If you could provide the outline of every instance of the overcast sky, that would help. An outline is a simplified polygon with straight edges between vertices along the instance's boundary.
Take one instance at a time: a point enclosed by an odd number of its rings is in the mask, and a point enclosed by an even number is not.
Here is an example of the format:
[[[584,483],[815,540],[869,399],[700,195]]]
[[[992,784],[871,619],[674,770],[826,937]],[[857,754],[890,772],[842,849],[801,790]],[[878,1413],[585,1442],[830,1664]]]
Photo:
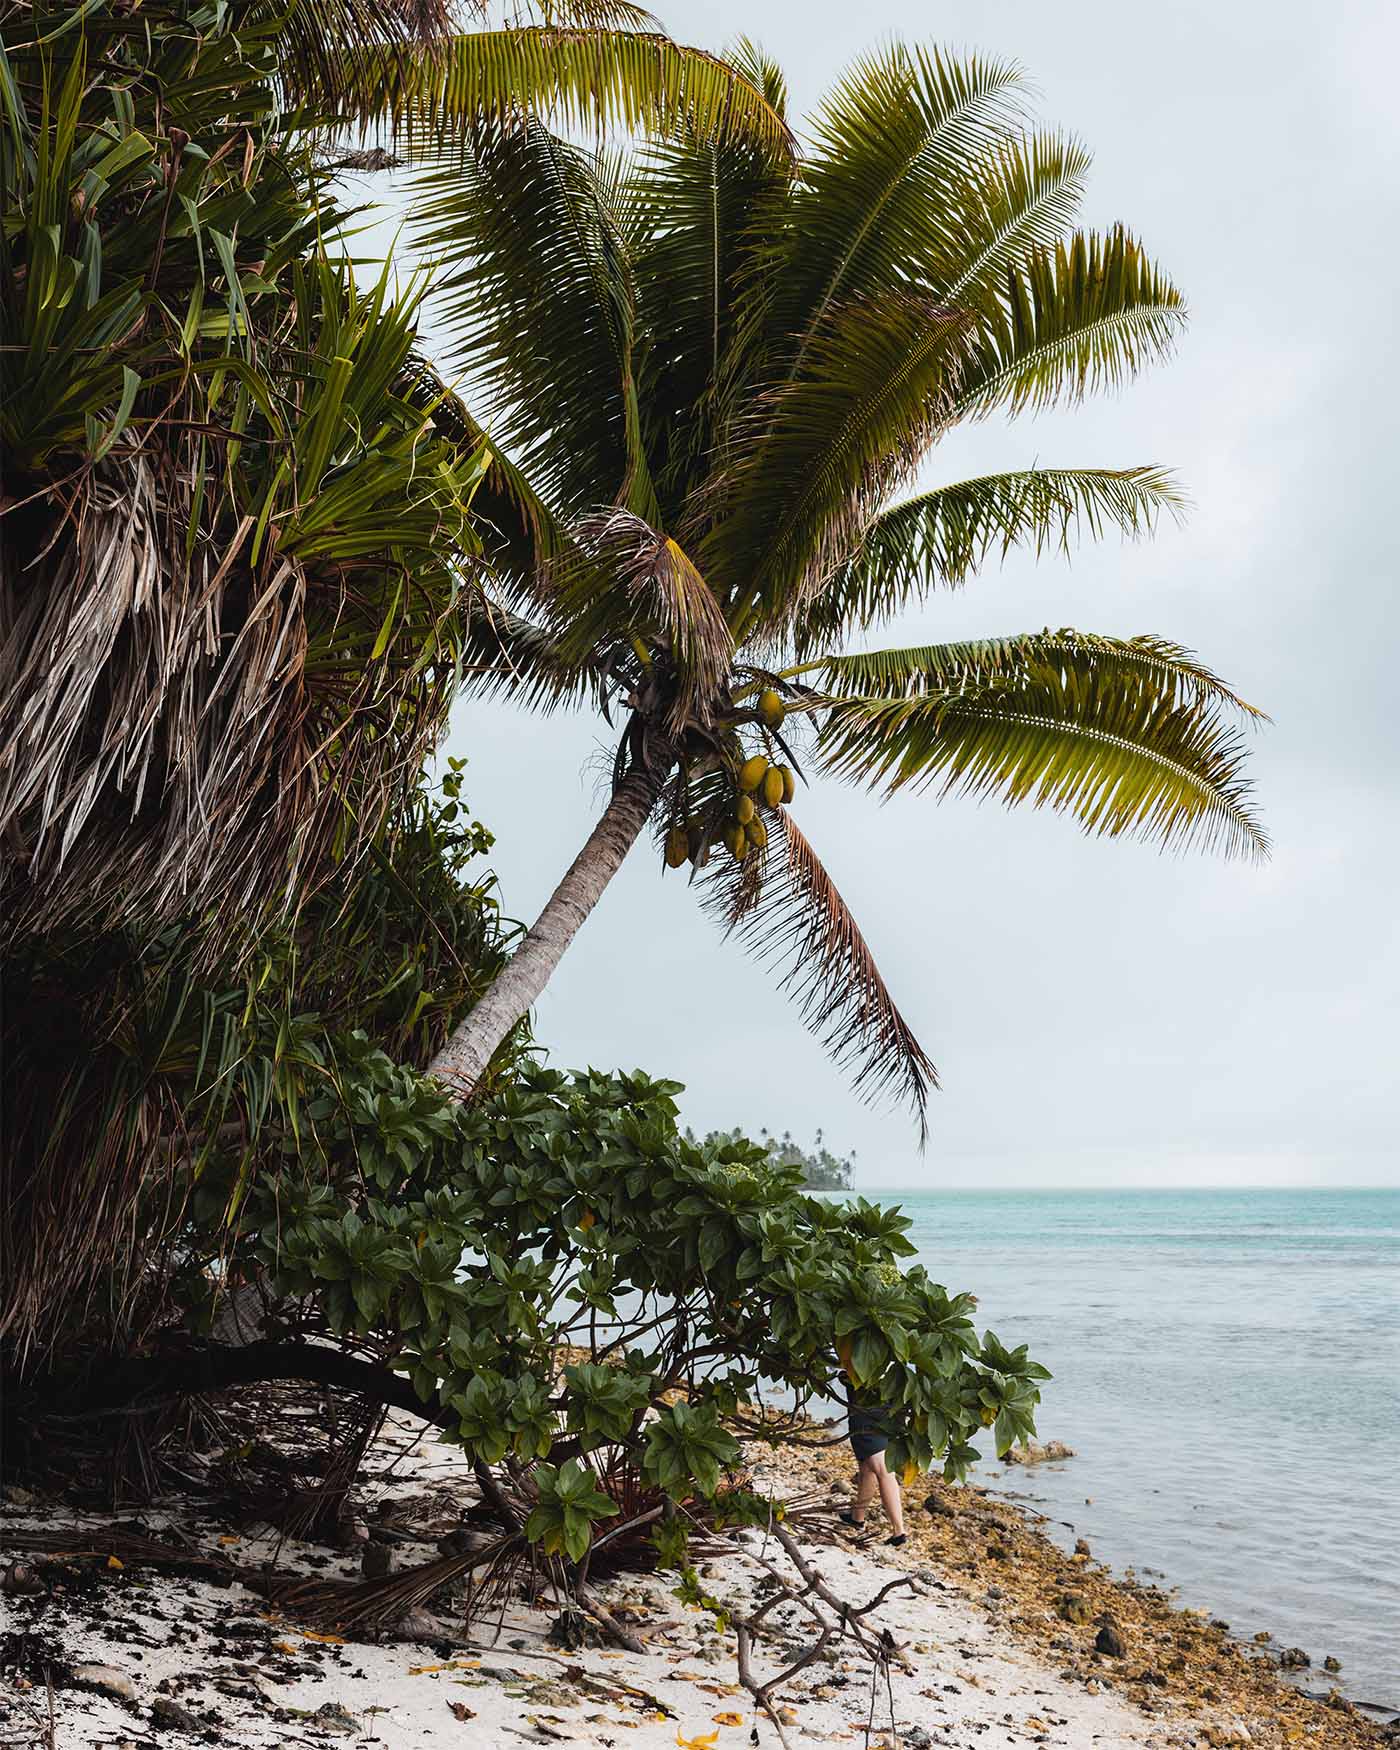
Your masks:
[[[699,1127],[764,1124],[857,1150],[864,1185],[994,1188],[1039,1184],[1400,1183],[1396,1112],[1400,966],[1395,873],[1400,863],[1396,443],[1397,108],[1393,88],[1400,15],[1392,5],[1193,0],[1147,9],[1095,1],[942,5],[680,0],[657,9],[673,35],[714,48],[747,30],[786,66],[799,119],[854,56],[893,34],[1017,57],[1032,75],[1042,116],[1080,135],[1097,155],[1083,221],[1128,223],[1186,292],[1193,318],[1178,356],[1111,401],[957,435],[928,464],[928,483],[1028,463],[1174,466],[1194,501],[1188,524],[1145,545],[1082,549],[1071,563],[1016,558],[881,635],[943,638],[1066,626],[1118,635],[1157,632],[1189,645],[1277,721],[1255,737],[1258,800],[1277,849],[1265,867],[1165,856],[1140,844],[1086,840],[1067,820],[988,805],[905,797],[886,805],[826,781],[799,796],[800,819],[859,918],[891,986],[943,1074],[923,1157],[907,1115],[861,1106],[762,972],[700,914],[685,886],[640,845],[561,966],[538,1010],[538,1033],[561,1066],[640,1067],[686,1082],[685,1115]],[[587,834],[600,804],[600,723],[466,703],[455,712],[450,751],[468,756],[470,802],[499,836],[495,859],[508,911],[531,918]]]

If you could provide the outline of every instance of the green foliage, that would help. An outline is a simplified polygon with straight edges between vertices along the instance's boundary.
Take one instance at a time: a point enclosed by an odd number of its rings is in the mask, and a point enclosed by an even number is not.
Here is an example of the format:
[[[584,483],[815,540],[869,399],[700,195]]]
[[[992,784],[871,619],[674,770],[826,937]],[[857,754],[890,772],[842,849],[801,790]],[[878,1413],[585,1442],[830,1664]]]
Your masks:
[[[202,1267],[186,1276],[187,1291],[212,1315],[221,1281],[256,1276],[270,1303],[271,1329],[368,1346],[412,1380],[427,1413],[520,1499],[529,1537],[578,1561],[602,1521],[643,1501],[714,1504],[731,1522],[761,1520],[771,1508],[729,1485],[743,1433],[780,1442],[794,1424],[760,1408],[764,1401],[819,1408],[839,1393],[837,1345],[849,1342],[861,1394],[894,1416],[893,1463],[942,1464],[948,1477],[963,1475],[983,1424],[993,1422],[999,1448],[1029,1436],[1044,1370],[972,1328],[970,1298],[949,1293],[914,1265],[901,1213],[860,1199],[846,1205],[802,1194],[802,1169],[739,1137],[692,1142],[676,1129],[676,1085],[642,1075],[566,1074],[528,1064],[468,1109],[355,1035],[328,1044],[325,1089],[288,1129],[281,1170],[253,1177],[230,1219],[238,1158],[215,1156],[206,1165],[180,1249]],[[655,1537],[666,1560],[683,1563],[684,1536],[665,1520]]]
[[[574,1561],[580,1561],[590,1545],[596,1523],[619,1512],[617,1505],[597,1487],[592,1473],[572,1457],[559,1468],[545,1464],[536,1468],[533,1478],[540,1499],[526,1523],[526,1536],[540,1544],[546,1554],[566,1554]]]
[[[175,0],[142,9],[41,0],[5,13],[0,175],[7,194],[0,232],[0,466],[7,554],[0,615],[0,816],[5,944],[28,934],[160,927],[201,912],[209,962],[255,940],[263,917],[289,912],[335,869],[342,877],[405,795],[441,727],[452,691],[464,588],[478,552],[468,508],[488,458],[480,437],[439,427],[444,391],[413,357],[421,285],[360,284],[324,248],[349,217],[330,194],[313,115],[284,102],[283,77],[298,40],[281,8]]]
[[[381,845],[440,735],[462,663],[473,661],[479,555],[473,497],[488,528],[502,499],[519,514],[516,478],[415,349],[421,281],[357,281],[341,257],[350,220],[331,189],[338,168],[377,157],[341,151],[354,127],[374,127],[400,151],[450,162],[463,139],[551,107],[589,124],[702,125],[786,158],[790,142],[770,98],[724,62],[669,41],[646,14],[617,0],[573,0],[490,31],[434,0],[14,0],[0,11],[0,511],[0,953],[10,988],[41,992],[41,1030],[52,1053],[16,1104],[19,1167],[0,1213],[0,1251],[23,1262],[0,1287],[0,1325],[22,1347],[47,1344],[124,1246],[133,1277],[132,1198],[148,1167],[157,1181],[219,1097],[256,1119],[301,1076],[314,1081],[333,1056],[305,1014],[282,1016],[271,1053],[251,1044],[261,993],[322,886],[353,890],[365,857],[393,884]],[[437,998],[409,961],[365,1009],[395,1057],[411,1057],[442,1019]],[[378,946],[372,911],[341,928],[331,1001],[355,987],[354,952]],[[230,1072],[193,1114],[183,1108],[192,1057]]]
[[[282,1177],[287,1158],[313,1160],[330,1117],[354,1121],[363,1188],[390,1187],[421,1152],[454,1134],[440,1094],[417,1074],[500,969],[513,931],[502,919],[493,878],[474,867],[493,841],[461,800],[461,762],[450,762],[440,798],[420,786],[370,842],[367,856],[341,891],[323,890],[295,918],[264,930],[255,950],[210,968],[201,918],[188,919],[148,941],[132,933],[30,943],[6,962],[1,1054],[11,1183],[57,1187],[51,1209],[31,1193],[30,1219],[47,1222],[47,1262],[99,1287],[97,1307],[53,1293],[36,1306],[48,1343],[70,1342],[95,1310],[108,1339],[129,1334],[157,1301],[159,1247],[177,1231],[188,1201],[202,1230],[213,1235],[238,1208],[251,1182],[267,1175],[278,1211],[334,1223],[350,1218],[324,1176]],[[357,1242],[353,1226],[327,1229],[325,1302],[339,1329],[354,1329],[384,1280],[374,1226]],[[126,1186],[137,1199],[109,1253],[77,1213],[103,1207]],[[429,1309],[450,1291],[459,1252],[422,1254],[420,1294]],[[178,1275],[189,1265],[178,1247],[164,1259]],[[523,1043],[517,1035],[499,1056],[506,1067]],[[126,1273],[140,1268],[140,1295],[131,1297]]]

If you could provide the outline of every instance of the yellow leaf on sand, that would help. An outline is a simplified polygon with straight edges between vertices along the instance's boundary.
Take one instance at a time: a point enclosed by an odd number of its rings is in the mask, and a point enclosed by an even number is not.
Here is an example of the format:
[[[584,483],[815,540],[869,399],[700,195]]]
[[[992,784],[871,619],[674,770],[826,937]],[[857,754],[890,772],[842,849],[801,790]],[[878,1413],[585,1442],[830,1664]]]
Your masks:
[[[241,1541],[239,1536],[235,1534],[224,1534],[219,1536],[218,1541],[220,1545],[230,1545],[235,1544]]]
[[[295,1654],[297,1650],[293,1645],[285,1641],[279,1641],[271,1643],[273,1650],[286,1654],[291,1655]]]
[[[304,1640],[321,1644],[340,1646],[346,1644],[343,1638],[338,1636],[315,1631],[301,1630],[300,1632]]]
[[[676,1743],[683,1750],[712,1750],[719,1736],[718,1732],[712,1732],[687,1739],[678,1729],[676,1736]]]
[[[716,1724],[727,1726],[739,1726],[743,1724],[743,1718],[739,1713],[726,1711],[712,1716]]]
[[[124,1567],[124,1563],[114,1555],[109,1554],[106,1565],[109,1570],[122,1570]]]

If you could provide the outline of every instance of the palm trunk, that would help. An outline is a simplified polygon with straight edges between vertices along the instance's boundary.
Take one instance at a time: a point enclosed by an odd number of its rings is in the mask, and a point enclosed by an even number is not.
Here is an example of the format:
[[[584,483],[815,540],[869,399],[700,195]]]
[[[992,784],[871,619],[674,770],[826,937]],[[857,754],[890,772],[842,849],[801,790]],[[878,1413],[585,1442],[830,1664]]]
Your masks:
[[[537,1000],[574,937],[595,906],[646,823],[664,782],[661,775],[636,770],[621,782],[585,844],[517,950],[480,1001],[444,1044],[427,1069],[451,1085],[463,1100],[468,1097],[479,1082],[495,1050]]]

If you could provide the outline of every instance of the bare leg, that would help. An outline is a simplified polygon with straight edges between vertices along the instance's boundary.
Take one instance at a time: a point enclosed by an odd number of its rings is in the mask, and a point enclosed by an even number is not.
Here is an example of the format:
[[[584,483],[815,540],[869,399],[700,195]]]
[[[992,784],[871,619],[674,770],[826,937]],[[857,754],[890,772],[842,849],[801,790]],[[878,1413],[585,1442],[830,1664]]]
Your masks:
[[[870,1460],[862,1460],[859,1465],[856,1490],[852,1505],[852,1512],[855,1523],[860,1524],[864,1522],[866,1510],[877,1491],[878,1483]]]
[[[904,1535],[904,1526],[901,1491],[898,1479],[886,1467],[882,1451],[868,1461],[872,1481],[878,1490],[882,1504],[893,1534],[898,1537]],[[866,1467],[862,1465],[862,1480],[864,1481]]]

